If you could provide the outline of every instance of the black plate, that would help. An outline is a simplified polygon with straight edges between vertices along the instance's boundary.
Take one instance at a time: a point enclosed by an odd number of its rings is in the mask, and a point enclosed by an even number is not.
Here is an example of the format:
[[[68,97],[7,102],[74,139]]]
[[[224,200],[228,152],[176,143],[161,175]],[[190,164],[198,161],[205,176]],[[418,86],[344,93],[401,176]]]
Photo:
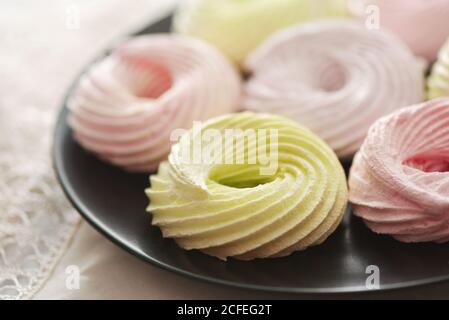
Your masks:
[[[379,266],[380,273],[380,290],[412,286],[440,281],[449,279],[449,246],[433,244],[402,244],[388,237],[376,235],[366,228],[362,222],[348,213],[343,222],[333,235],[323,244],[284,258],[260,260],[245,262],[232,260],[224,262],[195,251],[187,252],[177,247],[173,241],[162,238],[160,231],[150,225],[149,215],[144,211],[148,201],[143,192],[149,182],[146,174],[130,174],[104,163],[83,149],[72,139],[71,132],[66,122],[67,112],[65,103],[55,128],[54,147],[54,162],[56,173],[67,196],[84,218],[103,234],[120,246],[135,255],[157,266],[202,280],[239,287],[272,291],[311,293],[328,293],[369,291],[365,285],[368,275],[365,270],[371,265]],[[147,33],[169,31],[170,17],[168,17],[137,33]]]

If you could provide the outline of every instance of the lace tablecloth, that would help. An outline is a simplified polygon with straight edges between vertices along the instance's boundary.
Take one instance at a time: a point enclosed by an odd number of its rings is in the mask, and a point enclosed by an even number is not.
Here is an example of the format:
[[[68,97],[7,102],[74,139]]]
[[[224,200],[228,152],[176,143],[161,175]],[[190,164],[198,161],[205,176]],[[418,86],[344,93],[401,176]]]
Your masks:
[[[51,168],[50,149],[53,123],[65,91],[81,68],[102,48],[116,37],[134,29],[162,14],[173,5],[174,1],[136,0],[132,1],[110,0],[80,0],[74,1],[52,0],[34,1],[17,0],[0,2],[0,71],[0,276],[0,298],[28,298],[40,288],[65,250],[79,223],[80,219],[64,198],[56,182]]]
[[[223,287],[191,280],[148,265],[116,247],[83,222],[65,199],[55,179],[51,166],[50,150],[53,125],[61,100],[76,74],[103,48],[115,38],[165,14],[172,6],[176,0],[43,0],[39,1],[9,0],[0,3],[0,126],[0,299],[51,298],[88,298],[185,298],[314,298],[318,296],[307,296],[260,293]],[[449,297],[449,285],[440,285],[423,289],[416,289],[385,294],[357,295],[351,297]],[[68,281],[73,270],[80,272],[77,285],[71,285]]]

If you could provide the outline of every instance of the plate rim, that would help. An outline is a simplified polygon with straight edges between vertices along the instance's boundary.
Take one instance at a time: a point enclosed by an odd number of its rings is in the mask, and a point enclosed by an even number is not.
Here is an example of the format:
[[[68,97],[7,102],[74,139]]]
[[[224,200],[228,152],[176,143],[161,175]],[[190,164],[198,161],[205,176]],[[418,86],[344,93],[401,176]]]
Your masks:
[[[56,121],[53,126],[53,130],[51,146],[51,157],[52,167],[58,182],[65,196],[76,211],[97,231],[117,246],[122,249],[141,260],[159,268],[206,283],[226,286],[240,289],[244,289],[262,292],[317,295],[326,294],[344,294],[381,293],[389,291],[411,288],[440,283],[449,281],[449,275],[433,277],[423,279],[383,285],[379,288],[371,289],[361,286],[335,287],[322,287],[318,288],[304,287],[292,287],[261,285],[225,280],[205,275],[194,273],[165,263],[131,247],[124,241],[111,229],[105,226],[103,222],[97,218],[94,212],[85,206],[73,188],[67,175],[64,169],[63,153],[60,150],[63,133],[68,128],[67,119],[68,111],[67,103],[71,93],[81,77],[94,62],[103,57],[110,51],[113,45],[109,44],[100,53],[95,55],[81,70],[73,79],[66,92],[63,98],[57,113]],[[171,18],[174,12],[170,12],[145,25],[137,31],[129,33],[125,36],[134,36],[140,34],[152,26]]]

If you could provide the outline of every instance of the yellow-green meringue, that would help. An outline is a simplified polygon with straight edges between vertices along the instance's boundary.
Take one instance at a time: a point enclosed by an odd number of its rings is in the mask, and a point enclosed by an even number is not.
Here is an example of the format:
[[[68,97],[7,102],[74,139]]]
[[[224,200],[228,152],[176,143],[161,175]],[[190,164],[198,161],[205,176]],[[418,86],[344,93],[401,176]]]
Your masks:
[[[440,97],[449,97],[449,37],[445,45],[441,49],[439,53],[438,60],[433,66],[431,74],[428,79],[428,100]]]
[[[175,15],[173,23],[173,31],[198,37],[215,45],[233,61],[237,64],[241,64],[249,52],[256,48],[266,37],[275,31],[294,24],[318,18],[327,17],[345,16],[350,14],[345,0],[222,0],[189,0],[182,2]]]
[[[211,119],[184,134],[173,147],[167,162],[163,162],[159,167],[158,173],[150,177],[150,187],[145,191],[151,202],[146,210],[152,213],[152,224],[160,228],[164,237],[173,238],[179,246],[187,250],[196,249],[224,260],[230,257],[245,260],[257,258],[278,257],[322,243],[338,226],[346,209],[348,194],[344,170],[330,147],[311,131],[284,117],[249,112],[226,115]],[[227,139],[229,132],[240,132],[234,139]],[[194,147],[199,145],[201,141],[201,151],[193,151]]]

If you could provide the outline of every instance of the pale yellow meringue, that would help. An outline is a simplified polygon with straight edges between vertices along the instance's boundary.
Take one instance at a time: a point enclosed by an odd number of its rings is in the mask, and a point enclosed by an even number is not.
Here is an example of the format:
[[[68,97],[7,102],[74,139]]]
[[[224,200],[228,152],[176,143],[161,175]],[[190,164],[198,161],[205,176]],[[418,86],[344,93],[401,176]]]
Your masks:
[[[276,150],[277,164],[276,170],[263,174],[260,163],[220,164],[193,164],[180,161],[180,153],[184,145],[195,139],[198,133],[191,131],[182,138],[180,142],[173,147],[168,161],[161,164],[157,174],[150,177],[151,187],[146,190],[150,203],[148,210],[152,216],[152,223],[160,228],[164,237],[173,238],[179,246],[185,249],[198,249],[205,253],[225,260],[229,257],[246,260],[261,258],[286,256],[297,250],[322,243],[338,227],[346,208],[348,195],[344,171],[335,154],[323,141],[310,131],[283,117],[247,112],[227,115],[212,119],[203,124],[202,130],[217,129],[222,131],[226,129],[238,129],[277,130],[277,145],[270,145],[270,150]],[[242,152],[254,151],[247,143]],[[203,146],[206,148],[217,142],[208,142]],[[262,152],[259,141],[256,150]]]

